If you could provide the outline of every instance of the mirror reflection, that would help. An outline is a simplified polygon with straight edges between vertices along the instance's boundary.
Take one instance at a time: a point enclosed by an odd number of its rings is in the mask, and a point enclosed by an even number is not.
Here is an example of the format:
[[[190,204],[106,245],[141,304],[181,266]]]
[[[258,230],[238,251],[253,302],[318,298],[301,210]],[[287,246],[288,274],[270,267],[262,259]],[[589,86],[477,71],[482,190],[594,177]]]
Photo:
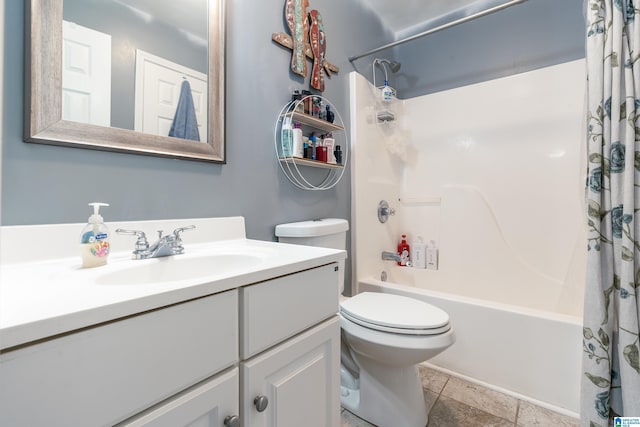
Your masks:
[[[63,1],[62,97],[62,119],[70,121],[137,131],[153,135],[168,136],[206,142],[208,133],[208,0],[67,0]]]

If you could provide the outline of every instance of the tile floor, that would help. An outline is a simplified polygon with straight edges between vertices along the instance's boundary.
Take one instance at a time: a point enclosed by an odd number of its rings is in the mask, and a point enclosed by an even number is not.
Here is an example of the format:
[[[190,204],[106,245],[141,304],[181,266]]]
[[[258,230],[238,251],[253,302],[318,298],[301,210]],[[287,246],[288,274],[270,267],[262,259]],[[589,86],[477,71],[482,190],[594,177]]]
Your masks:
[[[534,405],[528,402],[477,385],[429,368],[425,366],[420,367],[425,399],[429,413],[429,420],[426,427],[488,426],[497,427],[576,427],[580,424],[577,419],[571,418]],[[342,427],[372,427],[373,425],[359,418],[344,409],[342,415]]]

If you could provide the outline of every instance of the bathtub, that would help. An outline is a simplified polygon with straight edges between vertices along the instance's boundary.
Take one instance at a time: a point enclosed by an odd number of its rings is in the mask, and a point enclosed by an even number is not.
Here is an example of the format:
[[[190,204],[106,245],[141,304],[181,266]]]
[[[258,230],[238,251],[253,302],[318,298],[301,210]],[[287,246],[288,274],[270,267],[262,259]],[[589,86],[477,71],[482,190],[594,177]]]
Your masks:
[[[358,292],[370,291],[397,294],[419,299],[447,311],[456,334],[456,344],[426,363],[432,367],[477,383],[493,389],[573,417],[578,417],[582,342],[582,323],[580,317],[514,306],[425,289],[419,285],[409,286],[371,278],[358,281]]]

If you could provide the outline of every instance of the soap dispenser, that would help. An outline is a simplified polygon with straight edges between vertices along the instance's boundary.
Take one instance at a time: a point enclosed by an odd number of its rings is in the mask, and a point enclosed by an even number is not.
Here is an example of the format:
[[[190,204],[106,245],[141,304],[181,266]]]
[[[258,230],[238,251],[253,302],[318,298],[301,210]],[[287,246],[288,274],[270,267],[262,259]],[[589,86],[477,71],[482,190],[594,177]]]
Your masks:
[[[88,204],[93,207],[94,213],[89,217],[87,225],[83,229],[81,233],[81,255],[83,268],[91,268],[106,265],[110,247],[109,242],[109,231],[107,227],[104,223],[103,218],[99,213],[100,207],[110,205],[106,203],[94,202]]]

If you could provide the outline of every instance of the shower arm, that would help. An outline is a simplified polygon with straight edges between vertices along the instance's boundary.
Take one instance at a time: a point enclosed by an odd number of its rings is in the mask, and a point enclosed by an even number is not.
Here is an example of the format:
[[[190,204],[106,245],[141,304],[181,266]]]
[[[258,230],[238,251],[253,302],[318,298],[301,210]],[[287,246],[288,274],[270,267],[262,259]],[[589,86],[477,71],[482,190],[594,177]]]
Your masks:
[[[405,38],[368,51],[361,54],[348,57],[349,63],[361,58],[372,54],[413,40],[437,32],[481,17],[527,1],[528,0],[513,0],[508,2],[476,13],[453,21]]]
[[[383,68],[385,75],[385,81],[388,81],[388,76],[386,68],[384,64],[386,60],[384,60],[376,58],[372,63],[373,84],[374,87],[378,87],[376,86],[375,71],[375,65],[378,64]]]

